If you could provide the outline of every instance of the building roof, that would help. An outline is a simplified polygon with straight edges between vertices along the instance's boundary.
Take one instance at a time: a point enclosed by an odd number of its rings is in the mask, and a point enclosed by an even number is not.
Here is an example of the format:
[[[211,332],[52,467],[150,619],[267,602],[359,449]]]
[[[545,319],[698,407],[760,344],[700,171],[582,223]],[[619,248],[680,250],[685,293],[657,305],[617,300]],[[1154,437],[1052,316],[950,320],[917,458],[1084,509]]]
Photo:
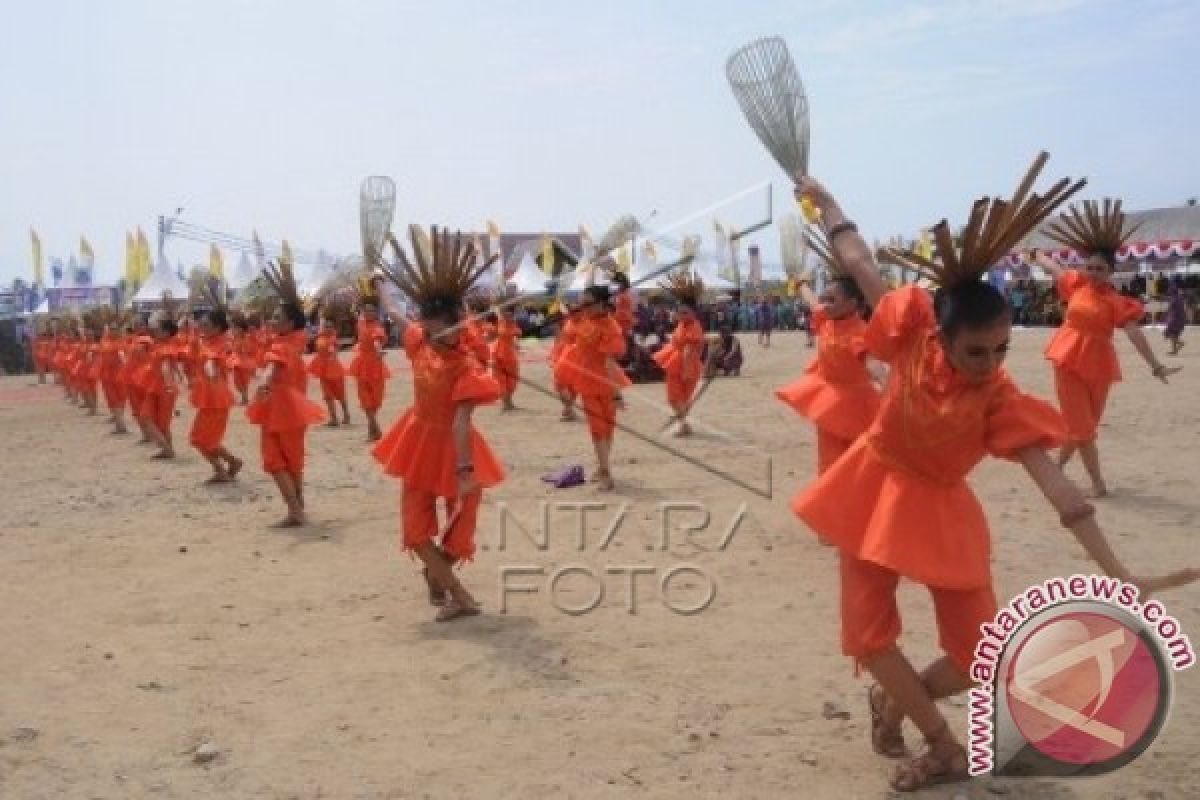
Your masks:
[[[1139,226],[1129,244],[1144,243],[1155,243],[1176,240],[1200,240],[1200,205],[1194,206],[1184,206],[1127,212],[1127,223]],[[1061,244],[1049,238],[1044,232],[1055,220],[1062,219],[1060,215],[1044,222],[1037,230],[1025,237],[1017,248],[1024,250],[1035,248],[1051,250],[1062,248]]]

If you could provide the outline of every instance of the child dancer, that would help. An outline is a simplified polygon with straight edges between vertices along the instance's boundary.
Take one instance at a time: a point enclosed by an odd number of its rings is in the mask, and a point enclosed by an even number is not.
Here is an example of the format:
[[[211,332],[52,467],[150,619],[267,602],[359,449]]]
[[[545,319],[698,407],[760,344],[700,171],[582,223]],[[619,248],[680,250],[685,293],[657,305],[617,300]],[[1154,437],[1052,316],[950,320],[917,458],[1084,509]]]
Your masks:
[[[811,323],[818,341],[818,351],[802,378],[777,390],[776,397],[810,420],[817,430],[817,474],[822,475],[869,426],[878,410],[880,395],[867,368],[866,327],[863,317],[865,299],[854,278],[843,269],[823,237],[814,234],[809,236],[809,247],[824,260],[832,278],[818,298],[804,281],[800,285],[801,295],[812,310]]]
[[[223,444],[231,409],[234,404],[234,396],[229,384],[229,361],[231,344],[227,311],[221,297],[210,287],[206,287],[210,308],[199,324],[200,343],[195,364],[195,372],[190,393],[190,400],[196,412],[188,442],[212,465],[213,473],[206,483],[222,483],[232,481],[243,467],[243,461],[231,453]]]
[[[127,434],[124,418],[125,407],[128,400],[126,387],[124,382],[125,364],[122,353],[123,343],[113,330],[112,324],[105,326],[100,345],[100,370],[99,377],[115,434]]]
[[[1095,520],[1093,509],[1045,452],[1065,439],[1063,420],[1051,406],[1021,392],[1001,367],[1010,339],[1010,315],[1004,296],[979,277],[1028,231],[1083,184],[1058,183],[1044,198],[1027,194],[1045,158],[1043,154],[1007,207],[986,198],[975,205],[959,252],[945,220],[935,228],[940,265],[908,254],[907,263],[941,283],[935,299],[914,285],[887,293],[869,251],[832,196],[817,181],[801,177],[797,192],[814,200],[828,226],[831,246],[875,310],[864,337],[870,353],[893,367],[877,419],[838,461],[792,501],[794,513],[841,550],[842,647],[879,682],[868,693],[875,751],[894,757],[905,756],[900,722],[908,716],[925,737],[927,750],[898,768],[891,785],[909,792],[936,783],[967,778],[967,753],[955,738],[934,700],[964,691],[972,684],[968,675],[981,624],[992,619],[997,609],[990,571],[989,533],[983,512],[964,478],[987,453],[1021,463],[1082,546],[1106,573],[1138,586],[1144,594],[1195,580],[1200,571],[1187,570],[1161,578],[1135,578],[1114,555]],[[933,597],[941,645],[947,654],[919,675],[896,645],[901,627],[895,593],[901,576],[927,585]]]
[[[491,347],[492,375],[501,387],[503,395],[502,411],[510,411],[516,408],[513,399],[519,376],[518,342],[521,332],[515,320],[512,306],[502,304],[498,311],[498,318],[495,330],[495,339]]]
[[[297,293],[291,262],[283,261],[268,267],[264,276],[282,303],[272,319],[276,335],[264,358],[268,372],[253,401],[246,409],[247,420],[261,427],[260,449],[264,471],[272,475],[288,512],[278,527],[297,527],[305,524],[305,500],[303,490],[303,476],[305,460],[305,438],[308,426],[326,421],[324,411],[308,399],[304,391],[307,379],[303,355],[307,339],[305,315]]]
[[[233,326],[233,343],[230,361],[234,385],[240,397],[240,402],[244,407],[249,401],[249,388],[258,368],[258,350],[249,318],[244,312],[235,311],[230,314],[230,320]]]
[[[625,351],[625,343],[619,326],[611,314],[609,287],[605,285],[593,285],[584,289],[580,303],[581,312],[576,327],[567,381],[581,400],[595,451],[598,465],[594,478],[602,491],[611,491],[614,487],[610,461],[616,425],[616,414],[619,403],[619,390],[630,383],[624,373],[616,367],[614,359]]]
[[[549,361],[552,367],[553,384],[562,404],[561,420],[566,421],[576,420],[575,406],[576,392],[569,381],[574,372],[574,351],[575,339],[581,313],[579,308],[572,306],[567,309],[565,317],[560,314],[559,324],[554,343],[549,355]]]
[[[415,552],[424,564],[431,602],[440,608],[435,619],[445,621],[480,613],[478,604],[451,569],[456,562],[470,560],[475,552],[475,529],[483,490],[499,483],[505,477],[502,467],[470,420],[475,406],[499,400],[501,389],[466,348],[461,322],[464,295],[493,262],[476,266],[474,245],[433,228],[431,254],[427,257],[412,232],[416,270],[394,238],[390,239],[399,265],[385,274],[419,307],[420,324],[409,324],[389,308],[394,323],[401,327],[405,351],[413,367],[414,403],[372,451],[386,473],[402,481],[403,548]],[[441,533],[438,529],[437,499],[444,500],[447,520]]]
[[[686,268],[670,275],[662,285],[674,296],[678,304],[676,313],[677,323],[667,345],[654,354],[653,359],[663,370],[666,376],[667,401],[674,412],[678,425],[676,436],[688,436],[693,432],[687,420],[696,388],[703,373],[704,332],[696,313],[704,288],[702,280]]]
[[[387,332],[378,317],[378,296],[364,292],[360,304],[355,354],[345,374],[355,376],[357,394],[360,407],[367,418],[368,426],[367,440],[371,442],[379,440],[382,435],[377,417],[383,401],[386,381],[391,375],[384,361],[383,350],[387,342]]]
[[[1048,228],[1047,235],[1086,256],[1083,272],[1065,269],[1046,256],[1034,253],[1035,261],[1055,278],[1059,297],[1067,305],[1064,322],[1047,345],[1045,355],[1052,362],[1060,409],[1068,425],[1068,441],[1059,453],[1059,466],[1065,466],[1077,450],[1091,479],[1094,496],[1102,497],[1108,493],[1100,467],[1096,438],[1111,385],[1122,379],[1121,370],[1112,339],[1115,329],[1122,329],[1151,369],[1151,374],[1166,383],[1167,377],[1180,369],[1164,367],[1157,359],[1139,325],[1144,312],[1141,302],[1119,294],[1110,283],[1117,251],[1134,231],[1127,228],[1120,201],[1105,200],[1102,214],[1096,201],[1084,202],[1082,212],[1075,206]]]
[[[345,371],[338,356],[339,343],[338,324],[341,318],[349,314],[349,309],[341,302],[328,297],[321,305],[321,327],[315,341],[315,353],[308,366],[308,372],[319,379],[329,419],[326,425],[333,428],[339,425],[335,404],[340,405],[342,412],[341,425],[350,425],[345,388]],[[361,400],[362,394],[361,387],[359,392]]]
[[[181,376],[177,365],[178,347],[175,338],[178,333],[177,323],[170,317],[169,312],[164,312],[157,325],[153,327],[154,339],[141,342],[148,352],[148,361],[143,371],[141,387],[143,392],[141,415],[146,424],[146,435],[159,449],[153,459],[173,459],[175,455],[171,429],[178,392],[178,385]]]

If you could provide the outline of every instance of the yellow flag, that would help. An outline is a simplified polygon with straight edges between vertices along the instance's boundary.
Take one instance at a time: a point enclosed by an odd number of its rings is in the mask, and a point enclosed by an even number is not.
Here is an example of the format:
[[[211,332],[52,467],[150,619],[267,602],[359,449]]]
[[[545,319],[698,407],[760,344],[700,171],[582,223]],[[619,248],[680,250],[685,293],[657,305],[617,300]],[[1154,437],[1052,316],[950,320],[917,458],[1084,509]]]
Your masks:
[[[547,235],[543,235],[542,248],[542,257],[541,266],[543,271],[548,275],[553,276],[554,272],[554,247],[551,238]]]
[[[135,256],[137,264],[137,284],[145,284],[151,275],[152,271],[151,259],[149,245],[144,233],[140,227],[138,227],[136,237],[136,252]]]
[[[280,259],[281,263],[285,263],[294,265],[294,259],[292,251],[288,242],[284,240],[281,246],[281,252]]]
[[[489,219],[486,224],[487,230],[489,237],[501,237],[501,231],[497,223]]]
[[[80,254],[82,263],[89,266],[94,263],[94,253],[92,248],[86,237],[81,236],[80,241]]]
[[[926,230],[922,230],[917,245],[917,254],[926,259],[932,260],[934,252],[930,231]]]
[[[224,280],[223,269],[223,260],[221,252],[217,246],[214,244],[210,246],[210,253],[209,270],[212,276],[220,280]]]
[[[33,280],[40,289],[45,289],[42,245],[40,239],[35,230],[31,229],[32,260],[33,272]]]
[[[798,285],[795,277],[789,277],[787,283],[786,293],[788,297],[795,297],[798,292]]]
[[[138,274],[137,249],[136,241],[131,233],[127,230],[125,244],[125,270],[124,275],[127,289],[131,289],[137,284],[139,275]]]

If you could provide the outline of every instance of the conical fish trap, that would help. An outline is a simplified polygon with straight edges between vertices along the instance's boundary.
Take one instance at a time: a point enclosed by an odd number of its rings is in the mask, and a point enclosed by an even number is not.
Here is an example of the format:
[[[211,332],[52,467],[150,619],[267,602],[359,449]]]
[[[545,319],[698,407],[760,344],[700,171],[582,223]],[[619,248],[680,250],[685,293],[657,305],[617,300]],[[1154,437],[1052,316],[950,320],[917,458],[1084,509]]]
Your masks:
[[[807,174],[810,142],[809,105],[801,80],[783,38],[770,37],[756,40],[734,52],[727,61],[726,71],[729,84],[747,120],[771,155],[790,177]]]

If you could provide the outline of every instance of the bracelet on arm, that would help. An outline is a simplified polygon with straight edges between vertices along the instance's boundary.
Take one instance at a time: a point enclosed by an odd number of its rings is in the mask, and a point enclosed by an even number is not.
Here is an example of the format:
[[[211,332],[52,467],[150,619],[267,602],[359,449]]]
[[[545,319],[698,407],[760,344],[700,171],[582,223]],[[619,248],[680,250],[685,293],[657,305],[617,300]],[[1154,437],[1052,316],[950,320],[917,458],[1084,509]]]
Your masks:
[[[1089,503],[1085,503],[1082,505],[1060,513],[1060,522],[1063,527],[1070,528],[1082,521],[1092,518],[1095,514],[1095,509],[1093,505]]]
[[[474,472],[474,468],[472,463],[467,462],[459,463],[456,468],[456,474],[468,474]]]
[[[827,235],[827,239],[831,244],[837,236],[843,233],[850,232],[858,232],[857,226],[853,221],[846,220],[830,227]]]

